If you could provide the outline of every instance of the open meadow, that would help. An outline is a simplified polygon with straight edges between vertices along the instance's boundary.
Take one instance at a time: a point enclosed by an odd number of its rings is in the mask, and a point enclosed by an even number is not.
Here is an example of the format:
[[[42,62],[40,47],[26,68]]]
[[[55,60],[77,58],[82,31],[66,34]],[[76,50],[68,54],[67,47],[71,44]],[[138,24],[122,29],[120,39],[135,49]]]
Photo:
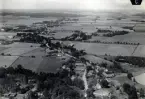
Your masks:
[[[90,43],[76,43],[75,46],[75,48],[79,49],[80,51],[81,49],[86,51],[87,53],[99,55],[106,55],[104,54],[115,56],[121,55],[124,56],[131,56],[136,46],[137,45],[124,45],[110,44],[104,44]]]

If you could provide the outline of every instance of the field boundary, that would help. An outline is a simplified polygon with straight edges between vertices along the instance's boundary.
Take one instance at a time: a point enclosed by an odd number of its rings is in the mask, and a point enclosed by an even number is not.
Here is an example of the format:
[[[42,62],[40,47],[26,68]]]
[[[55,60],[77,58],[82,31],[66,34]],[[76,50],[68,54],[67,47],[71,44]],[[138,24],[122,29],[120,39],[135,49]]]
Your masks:
[[[9,67],[13,67],[12,66],[20,57],[21,56],[25,54],[27,54],[40,48],[36,48],[36,49],[29,51],[20,55],[18,55],[18,58],[13,62],[12,63]]]
[[[137,49],[139,45],[137,45],[131,55],[132,57],[133,55]]]

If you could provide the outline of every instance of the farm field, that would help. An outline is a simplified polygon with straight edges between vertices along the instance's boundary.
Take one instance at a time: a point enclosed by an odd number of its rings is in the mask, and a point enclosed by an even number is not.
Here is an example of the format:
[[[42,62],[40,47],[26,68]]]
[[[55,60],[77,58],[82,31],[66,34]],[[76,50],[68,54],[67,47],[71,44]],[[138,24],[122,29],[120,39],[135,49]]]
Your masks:
[[[10,66],[15,67],[17,67],[17,65],[22,65],[23,68],[33,70],[31,71],[36,71],[39,66],[39,65],[42,61],[43,60],[41,56],[38,56],[34,58],[27,56],[22,56],[24,57],[20,57]]]
[[[41,56],[41,57],[45,55],[46,53],[45,54],[45,49],[43,48],[38,48],[34,49],[34,50],[27,53],[23,54],[23,56],[33,56],[33,55],[37,56]]]
[[[131,80],[127,78],[127,75],[122,73],[123,74],[120,74],[113,78],[111,79],[119,81],[120,84],[129,83],[129,84],[134,86],[138,89],[143,88],[145,88],[145,86],[143,84],[139,83],[135,83]],[[142,81],[143,81],[143,80],[142,79]]]
[[[14,42],[14,43],[6,45],[1,45],[0,43],[0,47],[6,47],[10,48],[8,47],[21,48],[30,48],[31,46],[32,44],[32,46],[38,48],[36,47],[40,47],[40,44],[30,43],[24,43],[18,42]]]
[[[106,42],[117,42],[118,41],[123,42],[136,43],[145,44],[145,33],[133,32],[130,33],[125,35],[121,35],[112,37],[92,37],[91,41],[98,40]]]
[[[44,49],[42,48],[38,48],[36,49],[25,54],[24,54],[20,57],[10,66],[15,67],[20,64],[24,67],[24,68],[29,69],[36,72],[43,72],[41,71],[46,72],[56,72],[56,68],[57,69],[62,66],[60,65],[64,62],[60,59],[62,58],[51,57],[47,57],[45,56],[46,54]],[[30,56],[35,56],[35,58],[33,58]],[[70,58],[66,56],[67,60],[68,59]]]
[[[26,53],[35,49],[36,48],[17,48],[11,47],[13,48],[9,48],[5,50],[1,51],[1,53],[8,54],[13,55],[11,56],[16,55],[20,55]]]
[[[44,57],[39,66],[36,70],[38,72],[56,72],[56,68],[57,69],[63,65],[60,64],[62,64],[61,60],[60,60],[55,57]]]
[[[139,45],[136,50],[134,54],[132,55],[134,56],[138,56],[145,57],[145,45]]]
[[[18,57],[25,53],[29,52],[38,48],[38,44],[26,43],[12,43],[14,44],[4,45],[0,45],[0,53],[4,53],[6,55],[7,54],[11,54],[11,56],[2,56],[1,54],[0,59],[0,63],[1,65],[0,66],[5,66],[5,64],[7,68],[8,67],[12,65],[13,63],[14,62],[19,58],[21,57]],[[33,47],[29,47],[32,45],[33,45]],[[30,58],[25,58],[28,59]]]
[[[10,66],[15,67],[20,64],[25,68],[28,69],[35,71],[36,71],[36,70],[39,66],[43,59],[42,56],[46,55],[45,54],[42,50],[43,49],[39,48],[34,50],[24,54],[15,61],[15,62]],[[35,58],[30,57],[32,56],[35,55]]]
[[[8,67],[19,57],[17,56],[0,56],[0,67],[6,67],[4,66]]]
[[[10,15],[6,15],[3,19],[3,24],[10,25],[10,26],[15,25],[30,25],[35,22],[47,21],[45,20],[49,21],[58,19],[56,18],[58,17],[44,17],[40,18],[36,17],[22,16],[16,16]],[[1,15],[0,18],[1,20]]]
[[[0,52],[8,48],[5,47],[0,47]]]
[[[74,33],[70,32],[71,33],[66,32],[58,32],[56,33],[55,33],[53,37],[57,39],[66,38],[64,37],[70,36]]]
[[[11,43],[13,44],[5,45],[0,45],[0,52],[6,54],[16,55],[20,55],[26,53],[35,49],[39,47],[40,45],[39,44],[25,43]],[[31,47],[32,46],[34,47]]]
[[[113,80],[116,80],[120,82],[121,84],[128,83],[132,85],[134,84],[133,81],[127,78],[127,74],[122,73],[113,78]]]
[[[75,43],[75,48],[79,49],[79,50],[83,49],[81,50],[87,50],[85,51],[91,54],[104,55],[106,54],[114,56],[120,55],[124,56],[128,56],[132,55],[133,52],[136,46],[137,45],[123,45],[109,44],[104,44],[90,43]]]
[[[99,64],[103,63],[107,63],[108,65],[112,65],[113,63],[107,60],[105,60],[102,58],[97,57],[92,55],[87,55],[83,56],[84,58],[94,63],[99,63]]]
[[[56,57],[51,56],[53,57],[49,56],[50,57],[43,57],[43,61],[42,61],[37,69],[37,72],[50,72],[54,73],[58,71],[56,70],[59,69],[62,65],[62,64],[70,59],[70,57],[66,55],[62,55],[64,56]],[[65,58],[65,60],[62,60],[62,58]]]

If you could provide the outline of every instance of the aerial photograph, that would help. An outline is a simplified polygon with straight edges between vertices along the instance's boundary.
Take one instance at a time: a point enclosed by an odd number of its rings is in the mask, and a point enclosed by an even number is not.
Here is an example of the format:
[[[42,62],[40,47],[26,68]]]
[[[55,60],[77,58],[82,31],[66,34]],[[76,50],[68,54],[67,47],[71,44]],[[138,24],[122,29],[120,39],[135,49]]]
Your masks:
[[[145,0],[0,0],[0,99],[145,99]]]

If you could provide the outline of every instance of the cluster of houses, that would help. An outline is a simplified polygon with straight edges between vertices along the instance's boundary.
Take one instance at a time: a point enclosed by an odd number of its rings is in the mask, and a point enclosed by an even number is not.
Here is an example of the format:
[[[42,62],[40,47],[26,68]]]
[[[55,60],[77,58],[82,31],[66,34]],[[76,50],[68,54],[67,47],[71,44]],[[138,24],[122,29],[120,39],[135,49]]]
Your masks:
[[[118,82],[120,81],[114,80],[111,79],[116,76],[115,75],[115,74],[107,69],[103,67],[98,66],[96,65],[97,66],[92,66],[91,64],[87,62],[87,64],[85,64],[80,61],[76,61],[75,66],[76,66],[75,70],[76,74],[80,76],[81,77],[82,77],[84,73],[86,68],[87,68],[87,66],[91,67],[93,69],[87,70],[86,78],[87,78],[88,85],[90,84],[89,80],[91,77],[93,81],[94,77],[98,79],[97,80],[93,86],[92,87],[94,91],[93,94],[96,98],[103,99],[110,99],[110,98],[114,92],[117,92],[118,91],[117,95],[120,95],[120,90],[122,90],[118,88],[121,88],[121,84]],[[104,78],[108,83],[109,88],[104,88],[101,84],[101,82]],[[126,98],[127,99],[128,96],[125,94],[126,95],[121,95],[119,99],[123,98],[124,99]],[[99,77],[98,73],[100,73],[98,72],[102,71],[101,76],[103,77]],[[87,88],[90,89],[90,88],[91,87]],[[112,90],[113,89],[115,90]]]

